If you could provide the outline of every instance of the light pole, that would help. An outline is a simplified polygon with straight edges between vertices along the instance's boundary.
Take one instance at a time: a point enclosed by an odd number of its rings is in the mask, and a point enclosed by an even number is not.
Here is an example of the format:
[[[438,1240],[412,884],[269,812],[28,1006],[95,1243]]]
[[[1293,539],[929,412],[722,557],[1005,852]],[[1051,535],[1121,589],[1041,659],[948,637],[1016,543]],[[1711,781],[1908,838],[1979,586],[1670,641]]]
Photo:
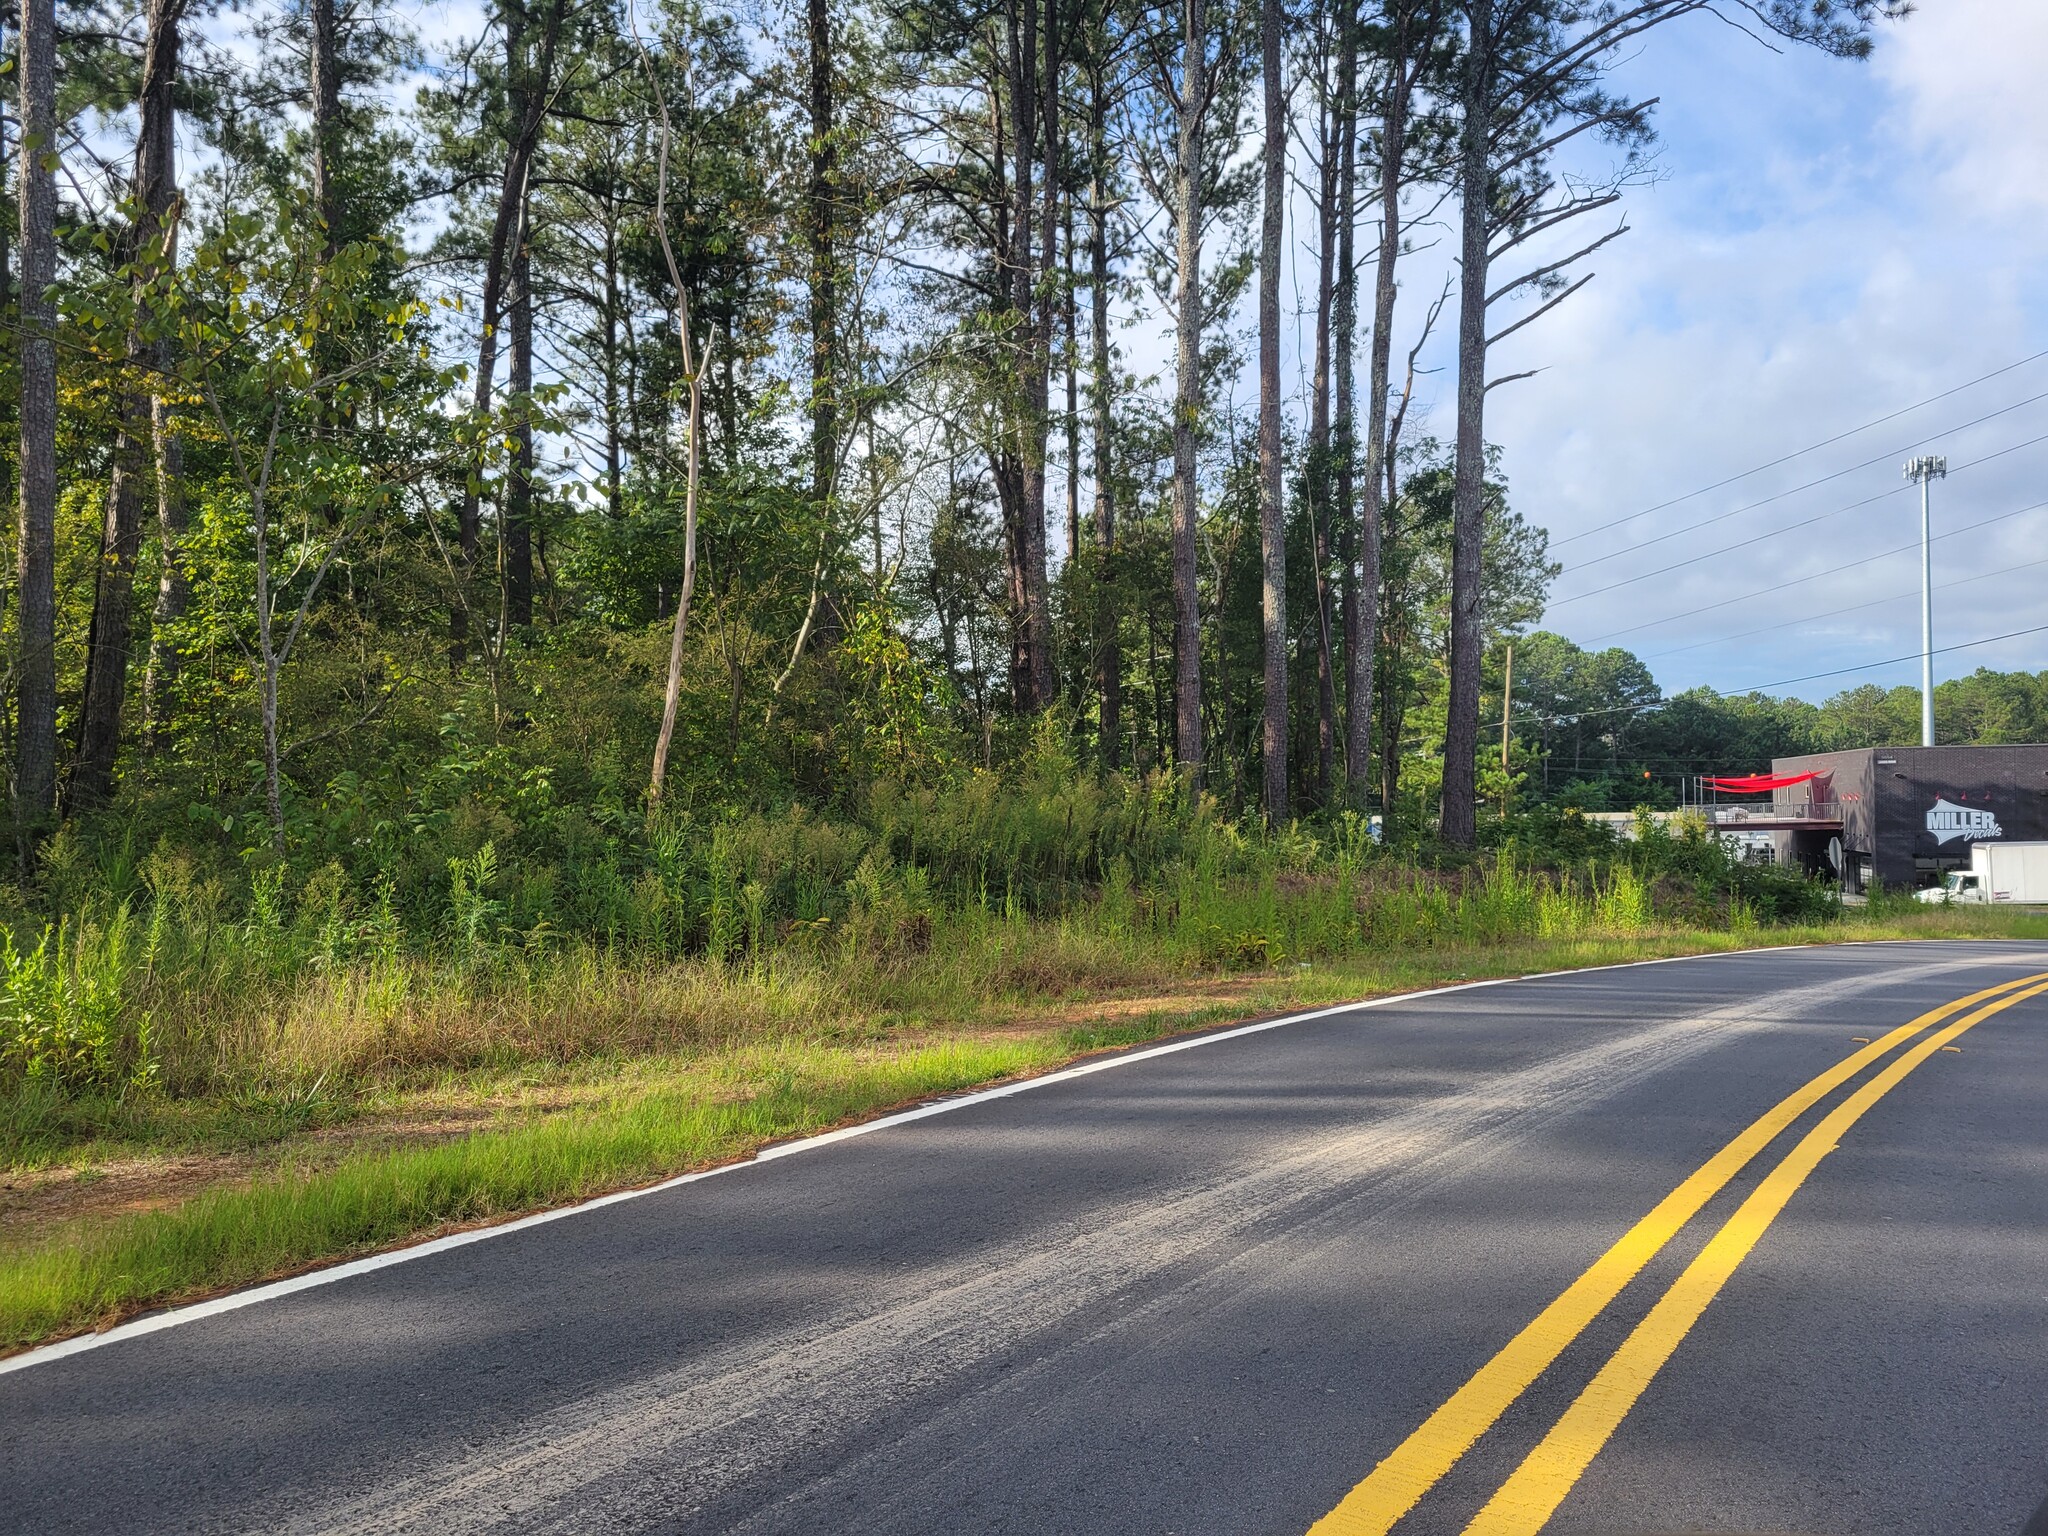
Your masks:
[[[1921,490],[1922,596],[1921,612],[1922,642],[1922,695],[1921,744],[1925,747],[1935,746],[1932,655],[1933,651],[1932,615],[1930,482],[1937,478],[1946,478],[1946,459],[1939,455],[1912,458],[1905,466],[1906,479],[1919,482]]]

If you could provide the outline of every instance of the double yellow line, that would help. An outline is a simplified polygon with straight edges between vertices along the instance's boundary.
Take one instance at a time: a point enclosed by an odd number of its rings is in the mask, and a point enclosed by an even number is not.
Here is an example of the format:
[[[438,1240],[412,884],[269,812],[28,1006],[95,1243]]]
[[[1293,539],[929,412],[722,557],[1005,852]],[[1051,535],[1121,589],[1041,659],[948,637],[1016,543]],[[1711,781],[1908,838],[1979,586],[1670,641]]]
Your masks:
[[[1783,1157],[1707,1244],[1466,1529],[1466,1536],[1535,1536],[1675,1349],[1809,1174],[1868,1110],[1925,1060],[1985,1018],[2048,990],[2048,972],[1987,988],[1932,1010],[1877,1039],[1793,1092],[1729,1142],[1615,1243],[1310,1529],[1310,1536],[1385,1536],[1701,1209],[1781,1133],[1824,1098],[1899,1047],[1926,1035],[1834,1108]]]

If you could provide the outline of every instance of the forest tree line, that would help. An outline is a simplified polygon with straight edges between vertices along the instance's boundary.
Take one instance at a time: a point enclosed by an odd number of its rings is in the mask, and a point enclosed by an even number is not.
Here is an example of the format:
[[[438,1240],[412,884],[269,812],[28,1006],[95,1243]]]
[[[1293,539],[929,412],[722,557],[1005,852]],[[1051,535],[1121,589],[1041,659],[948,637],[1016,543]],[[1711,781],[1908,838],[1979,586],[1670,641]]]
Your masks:
[[[1774,759],[1810,753],[1919,743],[1921,697],[1918,687],[1860,684],[1816,703],[1755,692],[1725,695],[1703,687],[1665,696],[1645,662],[1620,646],[1591,652],[1556,634],[1540,631],[1515,638],[1510,763],[1518,802],[1625,812],[1642,805],[1669,809],[1697,796],[1698,777],[1767,771]],[[1979,670],[1935,688],[1936,741],[1942,745],[2048,742],[2048,674]]]
[[[654,809],[854,805],[872,782],[929,783],[1021,762],[1049,727],[1101,771],[1177,774],[1235,812],[1378,811],[1390,829],[1470,846],[1481,811],[1536,759],[1502,765],[1483,713],[1498,708],[1503,639],[1535,624],[1555,569],[1485,438],[1488,399],[1496,344],[1571,300],[1643,173],[1653,103],[1617,92],[1610,66],[1649,29],[1721,15],[1779,41],[1859,57],[1884,0],[816,0],[797,8],[605,0],[491,0],[476,36],[424,36],[379,0],[236,11],[197,0],[20,0],[5,20],[18,90],[0,137],[17,203],[0,229],[2,492],[17,503],[3,745],[23,866],[83,839],[206,839],[241,856],[441,861],[493,840],[636,836]],[[1445,420],[1421,420],[1416,363],[1432,333],[1456,356]],[[1415,276],[1417,237],[1456,252],[1451,285]],[[1621,731],[1594,755],[1634,763]]]

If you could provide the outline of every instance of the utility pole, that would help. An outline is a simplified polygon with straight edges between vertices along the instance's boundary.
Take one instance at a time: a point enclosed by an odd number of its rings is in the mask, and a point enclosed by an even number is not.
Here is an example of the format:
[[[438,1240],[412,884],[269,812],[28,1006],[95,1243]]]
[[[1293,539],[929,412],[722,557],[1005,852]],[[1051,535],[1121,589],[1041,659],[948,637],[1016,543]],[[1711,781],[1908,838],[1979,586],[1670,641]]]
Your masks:
[[[1511,715],[1513,647],[1511,642],[1506,646],[1501,727],[1501,765],[1503,773],[1502,812],[1503,821],[1507,820],[1510,785],[1508,774],[1510,761],[1510,723]]]
[[[1935,746],[1932,657],[1933,653],[1931,559],[1931,529],[1930,484],[1933,479],[1946,477],[1946,459],[1939,455],[1912,458],[1905,466],[1906,479],[1919,482],[1921,492],[1922,597],[1921,610],[1922,644],[1922,747]]]
[[[1512,692],[1512,674],[1513,648],[1510,642],[1506,648],[1504,675],[1501,745],[1501,763],[1504,773],[1509,766],[1510,728],[1510,711]]]

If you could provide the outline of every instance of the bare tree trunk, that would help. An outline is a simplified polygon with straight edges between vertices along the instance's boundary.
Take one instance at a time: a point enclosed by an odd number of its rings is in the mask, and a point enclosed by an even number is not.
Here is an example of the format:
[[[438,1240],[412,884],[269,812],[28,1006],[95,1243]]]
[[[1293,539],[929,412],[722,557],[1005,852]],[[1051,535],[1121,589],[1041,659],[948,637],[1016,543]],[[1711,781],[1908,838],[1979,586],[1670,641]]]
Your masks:
[[[1198,555],[1197,433],[1202,405],[1201,357],[1202,140],[1208,93],[1206,49],[1208,32],[1207,0],[1184,0],[1184,31],[1176,184],[1178,310],[1177,333],[1177,383],[1173,427],[1175,487],[1171,558],[1175,627],[1175,748],[1178,764],[1200,781],[1203,763]]]
[[[142,732],[145,751],[158,750],[170,713],[170,696],[182,659],[171,632],[184,612],[190,594],[181,545],[189,520],[184,498],[182,442],[171,420],[168,404],[161,396],[152,400],[151,428],[155,467],[161,567],[152,620],[150,650],[144,679]],[[167,248],[166,261],[174,254]]]
[[[1102,40],[1099,35],[1090,64],[1090,151],[1091,163],[1090,218],[1092,385],[1096,539],[1100,555],[1094,611],[1096,680],[1099,698],[1099,729],[1104,765],[1113,771],[1120,766],[1122,719],[1122,660],[1112,572],[1116,536],[1113,447],[1113,385],[1110,334],[1107,181],[1108,156],[1105,95],[1100,56]]]
[[[528,60],[525,18],[521,0],[509,0],[506,6],[508,89],[513,121],[495,216],[487,249],[481,308],[482,325],[472,407],[479,419],[491,409],[507,260],[526,197],[531,162],[542,130],[565,0],[550,0],[536,58]],[[479,450],[460,506],[458,538],[463,578],[473,568],[479,544],[480,526],[479,482],[483,465]],[[467,650],[467,612],[459,598],[452,609],[450,662],[459,665]]]
[[[10,233],[4,218],[0,218],[0,311],[13,301],[12,256],[9,240]],[[4,186],[9,179],[9,156],[8,135],[0,130],[0,185]],[[4,23],[8,19],[5,11],[0,11],[0,56],[5,56]],[[0,129],[4,131],[4,110],[0,110]]]
[[[1391,645],[1384,681],[1381,714],[1381,779],[1382,841],[1390,840],[1395,835],[1400,767],[1400,737],[1405,717],[1405,695],[1397,675],[1399,645]]]
[[[1339,163],[1337,196],[1338,240],[1334,302],[1335,436],[1335,534],[1341,568],[1340,589],[1344,666],[1343,749],[1346,804],[1356,804],[1367,771],[1365,753],[1369,737],[1361,732],[1361,724],[1369,721],[1369,704],[1360,694],[1360,652],[1370,666],[1357,557],[1356,489],[1357,441],[1355,418],[1357,159],[1360,116],[1358,108],[1357,12],[1355,0],[1347,0],[1340,13],[1338,103]]]
[[[340,104],[338,54],[338,22],[335,0],[309,0],[310,24],[310,110],[313,146],[313,185],[315,205],[323,224],[323,253],[330,259],[340,246],[341,210],[335,163],[340,145]]]
[[[533,311],[531,281],[531,225],[523,207],[514,241],[509,298],[510,344],[508,387],[519,413],[513,432],[513,451],[504,493],[502,539],[504,550],[506,620],[513,627],[529,627],[533,616],[532,483],[534,456],[531,398],[533,386]],[[501,650],[507,637],[501,635],[498,640]]]
[[[1008,268],[1009,350],[1012,363],[1005,460],[1012,481],[1006,501],[1008,578],[1012,631],[1011,685],[1014,709],[1021,714],[1034,713],[1051,702],[1050,630],[1045,567],[1045,413],[1047,389],[1040,308],[1035,291],[1040,267],[1033,249],[1039,212],[1035,164],[1040,149],[1039,0],[1010,0],[1006,8],[1007,76],[1012,174],[1008,215]]]
[[[1331,355],[1340,118],[1329,88],[1329,59],[1326,49],[1318,55],[1323,89],[1319,145],[1317,304],[1311,386],[1308,485],[1313,584],[1316,612],[1312,633],[1317,689],[1314,796],[1318,804],[1327,804],[1336,726],[1331,647],[1330,605],[1327,578],[1327,530],[1331,516]]]
[[[1047,465],[1050,419],[1051,342],[1057,298],[1052,286],[1058,258],[1058,0],[1044,0],[1046,11],[1036,56],[1027,42],[1021,73],[1026,94],[1036,93],[1034,112],[1040,139],[1019,141],[1020,166],[1037,152],[1044,170],[1038,184],[1039,233],[1035,264],[1026,235],[1024,259],[1020,262],[1020,318],[1024,328],[1020,462],[1024,471],[1021,539],[1024,636],[1028,651],[1031,709],[1044,709],[1056,699],[1058,688],[1053,658],[1047,544]],[[1031,212],[1028,189],[1019,197],[1019,212],[1028,223]],[[1023,0],[1024,10],[1035,20],[1035,0]],[[1042,83],[1033,78],[1040,57],[1045,65]]]
[[[829,0],[807,0],[808,95],[810,126],[807,214],[809,245],[809,289],[811,492],[814,515],[830,529],[838,453],[836,192],[837,156],[835,85]],[[828,591],[822,595],[823,632],[838,632],[838,604]]]
[[[1078,404],[1078,335],[1076,258],[1078,254],[1073,225],[1073,201],[1070,193],[1063,201],[1064,244],[1063,248],[1062,301],[1065,332],[1064,351],[1066,398],[1065,420],[1066,452],[1066,553],[1069,563],[1076,562],[1081,549],[1079,409]]]
[[[1397,627],[1398,610],[1393,576],[1387,572],[1382,558],[1380,648],[1386,654],[1374,657],[1381,682],[1380,735],[1382,838],[1392,839],[1396,826],[1401,736],[1409,696],[1399,673],[1403,649],[1414,638]],[[1385,541],[1393,541],[1398,550],[1398,446],[1415,389],[1417,360],[1449,292],[1448,288],[1429,313],[1420,337],[1408,355],[1403,392],[1387,426],[1384,439],[1382,521]]]
[[[1392,329],[1397,294],[1396,273],[1402,238],[1401,196],[1412,80],[1406,32],[1400,32],[1387,62],[1389,81],[1381,118],[1377,172],[1380,209],[1380,235],[1375,268],[1374,309],[1369,358],[1366,440],[1360,518],[1360,580],[1364,621],[1361,651],[1355,662],[1351,694],[1359,703],[1348,728],[1361,768],[1349,790],[1349,805],[1362,812],[1369,805],[1363,767],[1370,751],[1370,711],[1384,515]]]
[[[693,341],[689,299],[669,237],[666,216],[666,197],[672,135],[670,117],[654,65],[635,31],[633,37],[645,79],[654,92],[659,124],[657,192],[654,223],[657,239],[676,298],[676,322],[680,353],[688,390],[684,569],[672,632],[662,718],[652,765],[647,806],[650,818],[659,810],[678,715],[686,630],[697,571],[697,504],[701,456],[702,384],[711,364],[709,339],[700,358]]]
[[[149,399],[140,389],[123,391],[101,537],[79,717],[77,751],[64,790],[66,813],[88,811],[103,803],[111,792],[121,733],[132,631],[133,591],[148,473]],[[144,352],[139,326],[130,332],[131,358]]]
[[[606,482],[607,511],[615,521],[623,515],[622,475],[623,471],[619,313],[621,301],[619,276],[617,204],[607,197],[604,248],[604,313],[603,317]]]
[[[1326,804],[1334,772],[1333,763],[1337,730],[1332,613],[1333,604],[1328,573],[1330,564],[1329,524],[1313,507],[1311,532],[1314,561],[1314,589],[1316,600],[1316,664],[1318,701],[1316,755],[1316,794],[1319,803]]]
[[[22,276],[20,303],[20,491],[18,544],[19,641],[14,819],[24,869],[32,866],[34,847],[54,807],[56,736],[54,629],[54,526],[57,487],[55,457],[57,390],[54,303],[50,291],[55,279],[56,156],[54,0],[21,0],[19,206]]]
[[[268,483],[282,411],[275,408],[259,477],[250,485],[255,573],[255,599],[261,672],[260,703],[264,747],[266,802],[273,835],[273,848],[281,855],[285,850],[285,826],[281,800],[281,765],[278,688],[281,663],[275,642],[269,560]]]
[[[1488,273],[1491,208],[1491,75],[1493,32],[1492,0],[1467,0],[1469,46],[1463,68],[1461,136],[1461,263],[1448,711],[1439,835],[1452,846],[1471,847],[1476,835],[1476,766],[1481,650],[1481,549],[1484,521],[1485,471],[1484,407],[1486,394]]]
[[[1015,431],[1004,430],[1004,445],[992,455],[991,464],[1005,536],[1005,593],[1010,643],[1008,674],[1012,709],[1019,714],[1031,713],[1035,688],[1028,625],[1029,592],[1025,574],[1028,562],[1025,540],[1025,471],[1015,452]]]
[[[260,712],[263,732],[266,798],[274,850],[282,856],[287,846],[281,796],[281,753],[279,723],[279,678],[282,666],[288,661],[326,577],[352,532],[346,522],[335,534],[312,574],[281,645],[277,642],[274,588],[270,557],[270,487],[288,401],[275,397],[261,456],[253,468],[248,461],[244,445],[208,382],[204,387],[205,398],[248,502],[254,561],[254,593],[258,648]],[[312,384],[309,394],[317,401],[329,379]]]
[[[1286,145],[1289,128],[1282,77],[1281,0],[1263,0],[1261,15],[1265,123],[1263,213],[1259,298],[1259,439],[1264,648],[1263,795],[1268,825],[1284,824],[1288,814],[1288,696],[1285,541],[1280,386],[1280,286],[1284,217]]]
[[[134,580],[150,466],[148,462],[153,397],[134,377],[123,392],[104,520],[79,719],[78,751],[66,787],[67,810],[87,810],[103,802],[111,792],[122,731],[132,637]],[[143,72],[138,96],[139,124],[130,189],[140,211],[126,233],[121,258],[134,266],[133,295],[138,307],[125,344],[129,368],[136,374],[158,358],[143,328],[141,309],[158,268],[174,191],[172,86],[177,72],[178,26],[182,0],[154,0],[147,11]]]
[[[149,650],[142,691],[142,737],[145,751],[157,750],[180,660],[171,632],[184,610],[189,592],[180,545],[186,526],[182,443],[173,424],[168,401],[153,391],[148,407],[158,523],[160,568],[152,618]],[[161,114],[160,158],[152,156],[148,175],[142,178],[140,197],[155,223],[159,265],[166,271],[175,266],[177,229],[172,213],[178,199],[175,153],[175,99],[183,4],[161,0],[160,18],[150,29],[141,94],[143,137],[158,141],[151,121]],[[163,337],[151,349],[159,374],[167,373],[175,360],[171,341]]]
[[[660,806],[678,714],[684,655],[684,642],[696,575],[696,531],[702,412],[702,380],[708,357],[701,366],[691,353],[687,300],[678,289],[679,330],[684,339],[683,352],[689,392],[686,468],[685,541],[684,571],[671,637],[662,720],[652,765],[648,804],[650,815]]]

